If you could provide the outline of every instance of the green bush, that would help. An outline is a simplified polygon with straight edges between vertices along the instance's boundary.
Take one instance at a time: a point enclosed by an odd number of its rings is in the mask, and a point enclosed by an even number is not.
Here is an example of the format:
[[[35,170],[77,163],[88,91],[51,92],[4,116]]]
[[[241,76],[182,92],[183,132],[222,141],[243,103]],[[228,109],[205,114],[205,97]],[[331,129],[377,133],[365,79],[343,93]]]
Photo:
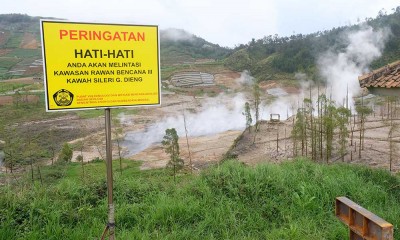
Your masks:
[[[62,148],[57,160],[59,162],[70,162],[72,160],[73,152],[72,148],[68,145],[70,144],[65,143]]]

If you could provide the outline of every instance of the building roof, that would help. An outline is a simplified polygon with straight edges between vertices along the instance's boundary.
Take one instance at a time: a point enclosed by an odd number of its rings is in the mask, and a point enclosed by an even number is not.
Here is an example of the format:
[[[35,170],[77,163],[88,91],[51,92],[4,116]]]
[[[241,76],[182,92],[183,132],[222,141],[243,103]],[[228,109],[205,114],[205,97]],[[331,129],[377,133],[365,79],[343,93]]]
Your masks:
[[[359,81],[361,87],[374,88],[400,88],[400,61],[396,61],[388,65],[358,77]]]

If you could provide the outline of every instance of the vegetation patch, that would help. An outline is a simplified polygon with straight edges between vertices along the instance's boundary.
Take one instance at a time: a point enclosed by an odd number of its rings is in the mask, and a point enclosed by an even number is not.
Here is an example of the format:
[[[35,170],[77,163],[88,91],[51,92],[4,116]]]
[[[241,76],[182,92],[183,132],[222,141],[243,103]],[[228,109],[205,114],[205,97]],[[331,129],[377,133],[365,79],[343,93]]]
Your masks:
[[[16,91],[14,90],[19,89],[23,87],[28,86],[28,84],[18,83],[12,83],[0,82],[0,93],[5,93],[11,91]]]
[[[22,60],[12,57],[5,57],[1,59],[0,64],[0,68],[4,68],[8,70],[13,66]]]
[[[75,112],[80,118],[84,119],[87,119],[100,117],[105,115],[104,109],[94,109],[92,110],[77,111]],[[131,114],[138,114],[136,113],[140,110],[132,108],[131,108],[120,108],[116,109],[113,109],[112,112],[113,115],[116,116],[123,113],[126,114],[130,115]]]
[[[333,165],[316,164],[307,160],[298,160],[277,165],[273,164],[263,164],[254,168],[246,166],[234,160],[230,160],[206,170],[198,176],[179,174],[175,184],[172,176],[165,170],[138,171],[139,162],[131,161],[123,161],[124,168],[122,174],[115,174],[114,191],[114,198],[116,206],[116,236],[120,239],[297,239],[347,239],[349,229],[334,216],[334,201],[337,196],[346,196],[394,225],[395,239],[400,237],[398,230],[400,219],[400,178],[385,171],[343,164]],[[82,173],[80,163],[65,163],[61,165],[42,167],[42,183],[19,180],[19,184],[12,184],[0,188],[0,239],[94,239],[100,236],[107,220],[106,185],[104,180],[105,162],[93,162],[85,165],[85,174]]]
[[[32,58],[32,57],[36,58],[40,58],[41,53],[41,49],[24,49],[18,48],[7,54],[6,56],[10,57],[25,58]]]

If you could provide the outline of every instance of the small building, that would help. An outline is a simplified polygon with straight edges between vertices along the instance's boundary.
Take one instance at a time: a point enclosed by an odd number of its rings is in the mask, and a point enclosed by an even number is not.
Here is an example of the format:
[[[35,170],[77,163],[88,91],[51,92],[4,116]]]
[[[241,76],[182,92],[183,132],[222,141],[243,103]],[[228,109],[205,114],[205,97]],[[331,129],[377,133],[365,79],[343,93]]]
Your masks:
[[[360,86],[362,88],[367,88],[370,93],[379,95],[396,96],[400,96],[400,60],[392,63],[368,73],[358,77]]]

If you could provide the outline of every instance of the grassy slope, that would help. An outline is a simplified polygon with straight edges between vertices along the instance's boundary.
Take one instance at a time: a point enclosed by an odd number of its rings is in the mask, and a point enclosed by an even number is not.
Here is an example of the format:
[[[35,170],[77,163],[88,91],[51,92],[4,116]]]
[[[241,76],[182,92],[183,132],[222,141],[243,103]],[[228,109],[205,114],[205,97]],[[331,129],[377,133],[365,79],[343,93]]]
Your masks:
[[[47,113],[45,106],[45,99],[44,93],[37,93],[40,99],[38,103],[23,103],[18,106],[14,105],[8,105],[0,106],[0,124],[4,126],[10,125],[16,123],[22,123],[28,121],[42,120],[51,118],[56,117],[67,115],[65,112],[61,112]],[[0,83],[0,92],[3,92],[15,89],[21,86],[30,87],[26,85],[11,83],[13,84],[7,83]]]
[[[122,176],[115,170],[114,198],[116,205],[117,239],[346,239],[348,235],[347,228],[334,217],[334,199],[338,196],[347,196],[395,225],[395,239],[400,238],[397,225],[400,221],[400,179],[384,171],[349,165],[319,165],[303,160],[278,165],[270,164],[261,165],[255,168],[247,167],[235,161],[229,161],[205,171],[199,176],[181,175],[176,185],[164,170],[139,171],[137,162],[125,161]],[[85,166],[86,175],[83,179],[79,163],[42,169],[42,173],[46,180],[42,188],[37,181],[35,186],[21,183],[17,186],[0,188],[0,239],[94,239],[100,236],[107,220],[106,192],[104,162],[90,164]]]

